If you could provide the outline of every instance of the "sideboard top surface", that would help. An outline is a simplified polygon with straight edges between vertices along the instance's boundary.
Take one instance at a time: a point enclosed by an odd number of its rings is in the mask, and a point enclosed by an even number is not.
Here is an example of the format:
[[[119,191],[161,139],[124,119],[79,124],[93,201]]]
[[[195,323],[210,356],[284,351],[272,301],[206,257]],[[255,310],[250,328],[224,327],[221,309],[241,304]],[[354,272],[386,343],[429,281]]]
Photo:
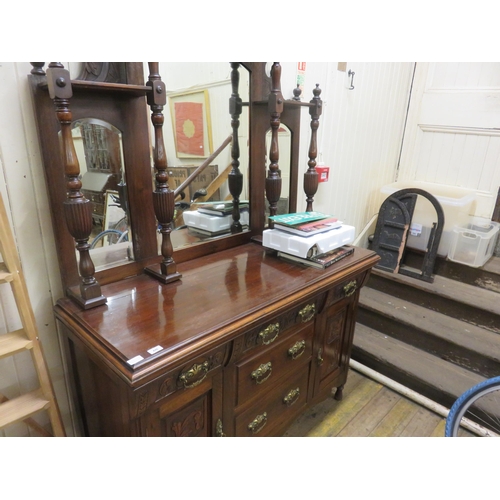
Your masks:
[[[262,246],[256,243],[247,244],[178,265],[182,280],[165,285],[146,275],[140,275],[103,286],[103,291],[108,303],[96,308],[83,311],[67,298],[59,301],[56,307],[56,315],[76,332],[80,339],[98,348],[121,373],[131,380],[142,371],[151,371],[154,365],[158,365],[188,349],[195,354],[197,342],[205,344],[233,338],[242,329],[266,320],[267,315],[275,314],[280,309],[307,299],[312,294],[326,289],[351,274],[370,269],[376,261],[376,253],[358,247],[353,254],[327,269],[322,270],[284,262],[274,255],[268,254]],[[139,357],[143,359],[131,365],[129,361]]]

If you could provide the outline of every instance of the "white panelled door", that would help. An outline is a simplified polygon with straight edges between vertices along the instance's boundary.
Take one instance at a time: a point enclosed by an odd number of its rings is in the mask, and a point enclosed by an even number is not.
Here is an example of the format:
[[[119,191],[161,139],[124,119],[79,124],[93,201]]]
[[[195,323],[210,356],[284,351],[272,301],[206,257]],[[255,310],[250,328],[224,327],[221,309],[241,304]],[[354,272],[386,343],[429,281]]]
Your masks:
[[[500,63],[486,62],[460,62],[444,63],[417,63],[402,151],[398,181],[424,181],[472,189],[477,192],[478,200],[475,214],[484,217],[491,217],[500,184]]]

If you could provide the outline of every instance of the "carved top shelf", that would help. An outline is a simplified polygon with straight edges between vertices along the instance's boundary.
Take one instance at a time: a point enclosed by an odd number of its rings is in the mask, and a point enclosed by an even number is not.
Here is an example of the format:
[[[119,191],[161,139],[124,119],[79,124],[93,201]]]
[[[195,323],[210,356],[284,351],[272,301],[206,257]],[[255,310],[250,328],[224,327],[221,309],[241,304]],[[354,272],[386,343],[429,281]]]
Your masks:
[[[290,106],[291,107],[311,107],[315,105],[309,102],[296,101],[291,99],[288,99],[283,101],[284,106],[286,107]],[[259,105],[268,105],[268,100],[262,100],[258,101],[255,101],[254,104]],[[248,103],[243,103],[243,105],[248,105]]]
[[[72,89],[77,92],[82,90],[86,91],[107,92],[113,93],[118,92],[124,93],[135,96],[142,96],[146,95],[150,92],[151,88],[144,85],[136,85],[116,83],[100,82],[77,80],[71,80]],[[40,88],[46,89],[49,85],[45,82],[40,84]]]

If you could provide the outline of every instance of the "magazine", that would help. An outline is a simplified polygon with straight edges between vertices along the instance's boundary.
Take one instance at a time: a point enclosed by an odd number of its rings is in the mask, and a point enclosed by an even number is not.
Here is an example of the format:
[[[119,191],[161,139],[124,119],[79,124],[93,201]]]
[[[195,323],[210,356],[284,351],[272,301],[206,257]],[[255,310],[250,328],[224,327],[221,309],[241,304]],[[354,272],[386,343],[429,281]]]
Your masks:
[[[305,236],[305,237],[339,228],[343,223],[336,218],[332,217],[330,218],[323,219],[316,221],[296,224],[292,226],[287,224],[282,224],[278,222],[274,222],[274,228],[293,234],[300,236]]]

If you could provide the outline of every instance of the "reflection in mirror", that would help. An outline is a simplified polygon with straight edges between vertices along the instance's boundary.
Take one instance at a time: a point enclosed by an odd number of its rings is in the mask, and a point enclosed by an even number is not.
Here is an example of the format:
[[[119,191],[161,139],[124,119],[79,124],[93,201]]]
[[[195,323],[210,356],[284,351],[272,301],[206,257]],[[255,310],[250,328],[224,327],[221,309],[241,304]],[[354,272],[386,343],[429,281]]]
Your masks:
[[[97,271],[125,263],[133,259],[132,240],[128,223],[128,212],[125,171],[123,162],[122,135],[120,131],[110,124],[101,120],[90,118],[85,118],[72,123],[72,136],[80,167],[82,187],[81,192],[91,203],[93,228],[89,240],[91,256]]]
[[[291,133],[290,129],[284,124],[281,124],[278,130],[279,166],[280,175],[282,179],[281,193],[277,208],[277,214],[285,214],[289,212],[290,182],[291,158],[291,147],[292,149]],[[269,152],[271,144],[272,132],[270,128],[266,134],[266,151]],[[266,207],[265,220],[268,221],[269,211],[269,207],[266,199]],[[266,156],[266,166],[269,162],[269,160]]]
[[[211,239],[231,235],[232,211],[232,196],[229,189],[228,177],[232,169],[231,142],[233,131],[228,99],[232,96],[231,63],[160,63],[160,73],[166,85],[168,101],[163,111],[165,117],[163,129],[168,165],[169,187],[176,192],[175,216],[171,236],[173,247],[177,249]],[[241,223],[244,230],[248,230],[249,216],[248,157],[249,118],[247,105],[243,105],[237,133],[239,141],[239,169],[243,176],[243,184],[240,200]],[[249,102],[249,75],[246,69],[240,65],[239,70],[238,94],[244,104]]]

